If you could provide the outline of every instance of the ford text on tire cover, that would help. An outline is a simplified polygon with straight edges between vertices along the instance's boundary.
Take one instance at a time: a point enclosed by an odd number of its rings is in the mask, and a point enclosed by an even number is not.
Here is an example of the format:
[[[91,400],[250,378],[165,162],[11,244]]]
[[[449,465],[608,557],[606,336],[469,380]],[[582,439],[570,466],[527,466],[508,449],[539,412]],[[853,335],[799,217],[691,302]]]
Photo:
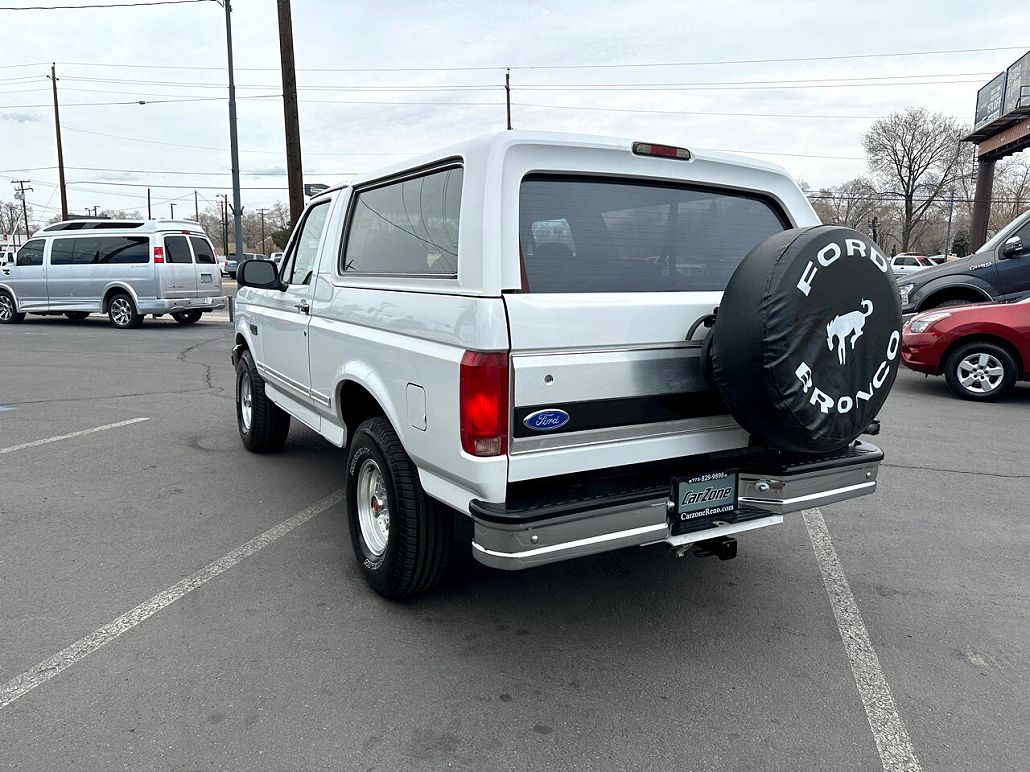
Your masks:
[[[736,535],[780,523],[786,513],[873,493],[882,452],[859,437],[872,426],[898,371],[901,318],[895,282],[880,249],[857,231],[820,225],[804,196],[783,170],[768,163],[685,147],[607,138],[511,131],[471,140],[328,190],[312,199],[278,266],[266,260],[240,264],[235,349],[237,426],[245,447],[261,454],[288,448],[289,424],[298,420],[348,452],[345,511],[357,563],[373,588],[392,599],[427,590],[443,578],[456,550],[469,550],[482,564],[518,569],[629,546],[656,544],[728,558],[736,553]]]

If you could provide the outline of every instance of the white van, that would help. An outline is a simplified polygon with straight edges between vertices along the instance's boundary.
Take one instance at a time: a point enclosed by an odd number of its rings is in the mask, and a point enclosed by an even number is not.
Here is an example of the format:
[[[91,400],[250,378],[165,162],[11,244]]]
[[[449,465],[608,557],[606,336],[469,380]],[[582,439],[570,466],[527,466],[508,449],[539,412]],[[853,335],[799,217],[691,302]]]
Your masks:
[[[212,246],[198,222],[161,220],[128,221],[114,220],[65,221],[45,227],[20,248],[14,260],[0,269],[0,323],[20,323],[27,314],[63,314],[71,319],[84,319],[91,313],[107,313],[115,326],[123,329],[139,327],[146,313],[157,317],[169,313],[179,324],[195,324],[204,312],[224,308],[227,302],[222,293],[221,277]]]

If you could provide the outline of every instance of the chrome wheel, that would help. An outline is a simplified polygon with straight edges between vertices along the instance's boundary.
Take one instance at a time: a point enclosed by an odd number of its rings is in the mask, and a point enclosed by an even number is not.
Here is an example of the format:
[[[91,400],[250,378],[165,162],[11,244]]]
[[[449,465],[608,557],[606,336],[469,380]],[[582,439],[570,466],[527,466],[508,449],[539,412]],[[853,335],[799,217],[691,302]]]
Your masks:
[[[8,296],[0,293],[0,322],[8,322],[13,318],[15,311],[14,305],[12,299]]]
[[[998,389],[1004,378],[1004,368],[1001,362],[995,357],[986,353],[972,353],[958,362],[956,373],[958,380],[962,387],[972,393],[980,395],[988,394]]]
[[[126,298],[121,296],[116,298],[111,302],[110,313],[112,320],[118,327],[126,326],[131,322],[133,314],[133,308],[131,302]]]
[[[239,388],[239,397],[241,421],[245,432],[249,432],[251,425],[253,413],[253,392],[251,379],[249,373],[244,373],[241,377]]]
[[[390,516],[388,499],[383,475],[377,463],[371,459],[365,459],[358,474],[356,503],[359,525],[363,541],[373,557],[379,557],[385,552],[389,537]]]

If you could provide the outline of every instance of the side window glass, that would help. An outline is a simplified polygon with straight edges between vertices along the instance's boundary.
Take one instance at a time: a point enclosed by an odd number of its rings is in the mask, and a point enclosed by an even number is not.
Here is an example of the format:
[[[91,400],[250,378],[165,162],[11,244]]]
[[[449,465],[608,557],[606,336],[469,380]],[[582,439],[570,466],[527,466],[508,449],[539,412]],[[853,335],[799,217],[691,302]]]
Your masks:
[[[215,264],[215,259],[213,249],[210,244],[206,239],[199,237],[190,237],[190,242],[193,248],[197,264]]]
[[[146,236],[127,236],[123,237],[107,237],[100,239],[99,258],[95,261],[104,264],[144,264],[150,262],[150,239]]]
[[[16,262],[17,266],[41,266],[43,262],[43,258],[45,242],[42,240],[33,240],[28,242],[18,251]]]
[[[54,266],[79,264],[92,262],[89,255],[81,251],[76,253],[76,243],[84,240],[72,238],[57,238],[52,241],[50,264]]]
[[[189,246],[185,236],[166,236],[164,240],[166,257],[165,258],[167,263],[192,263],[193,261]]]
[[[310,283],[317,266],[318,248],[325,226],[329,210],[329,202],[325,201],[309,209],[299,231],[291,244],[291,250],[282,273],[282,280],[289,285],[306,285]]]
[[[359,192],[355,199],[343,257],[342,272],[454,276],[457,272],[459,220],[463,169],[452,168]]]

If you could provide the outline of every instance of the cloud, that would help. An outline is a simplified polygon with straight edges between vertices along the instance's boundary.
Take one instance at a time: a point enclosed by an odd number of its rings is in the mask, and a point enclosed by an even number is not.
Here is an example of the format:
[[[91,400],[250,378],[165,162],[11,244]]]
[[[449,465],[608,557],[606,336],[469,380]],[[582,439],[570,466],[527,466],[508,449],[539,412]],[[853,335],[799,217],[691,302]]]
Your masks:
[[[7,112],[0,112],[0,121],[8,121],[21,124],[41,122],[42,118],[40,115],[34,113],[15,111]]]

